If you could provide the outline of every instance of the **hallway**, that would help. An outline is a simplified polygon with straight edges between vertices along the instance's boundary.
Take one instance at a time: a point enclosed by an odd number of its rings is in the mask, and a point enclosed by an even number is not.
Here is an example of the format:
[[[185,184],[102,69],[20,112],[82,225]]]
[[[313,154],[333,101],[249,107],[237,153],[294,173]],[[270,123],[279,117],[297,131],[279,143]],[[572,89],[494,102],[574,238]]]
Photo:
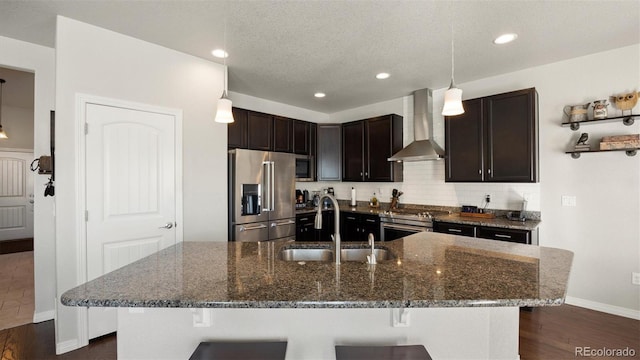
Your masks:
[[[0,330],[11,328],[33,322],[34,310],[34,270],[33,251],[20,252],[0,255]]]

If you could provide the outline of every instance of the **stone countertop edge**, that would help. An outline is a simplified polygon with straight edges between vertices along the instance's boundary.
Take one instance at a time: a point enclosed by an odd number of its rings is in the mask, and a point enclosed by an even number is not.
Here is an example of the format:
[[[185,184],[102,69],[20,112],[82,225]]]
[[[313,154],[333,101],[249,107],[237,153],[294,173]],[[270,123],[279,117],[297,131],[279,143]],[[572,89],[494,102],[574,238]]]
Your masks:
[[[564,302],[573,256],[572,251],[436,233],[423,232],[396,240],[375,244],[379,248],[384,248],[394,255],[393,260],[381,261],[372,268],[364,262],[345,261],[338,267],[332,262],[298,262],[281,260],[277,255],[283,249],[313,247],[331,247],[325,243],[311,243],[299,244],[292,241],[281,240],[258,243],[183,242],[160,251],[67,291],[60,297],[62,305],[90,307],[234,308],[415,308],[557,306]],[[348,245],[357,248],[367,248],[366,243]]]

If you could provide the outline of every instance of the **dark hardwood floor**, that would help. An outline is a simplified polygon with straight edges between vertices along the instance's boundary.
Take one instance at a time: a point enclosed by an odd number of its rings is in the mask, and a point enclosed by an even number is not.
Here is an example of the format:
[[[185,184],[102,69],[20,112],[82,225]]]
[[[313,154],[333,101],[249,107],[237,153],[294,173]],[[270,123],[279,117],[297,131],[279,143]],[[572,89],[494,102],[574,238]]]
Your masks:
[[[520,354],[522,360],[532,360],[536,359],[551,360],[578,359],[579,358],[618,359],[623,357],[608,356],[576,356],[576,347],[582,347],[585,355],[587,346],[593,351],[601,349],[633,349],[636,355],[624,359],[640,359],[640,321],[616,316],[568,305],[557,307],[536,308],[532,312],[520,311]],[[116,335],[106,336],[92,341],[87,347],[59,356],[55,356],[54,329],[53,320],[37,324],[30,324],[0,331],[1,360],[46,360],[50,359],[81,360],[105,360],[117,358]]]

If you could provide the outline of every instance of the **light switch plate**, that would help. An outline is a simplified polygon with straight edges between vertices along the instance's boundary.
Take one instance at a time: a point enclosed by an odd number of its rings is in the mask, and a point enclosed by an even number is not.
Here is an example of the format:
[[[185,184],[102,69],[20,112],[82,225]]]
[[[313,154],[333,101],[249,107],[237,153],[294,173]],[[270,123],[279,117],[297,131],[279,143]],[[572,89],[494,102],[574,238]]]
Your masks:
[[[636,285],[640,285],[640,273],[634,272],[632,274],[632,284]]]
[[[575,196],[563,195],[561,198],[561,202],[562,206],[573,207],[577,206],[576,205],[576,198]]]

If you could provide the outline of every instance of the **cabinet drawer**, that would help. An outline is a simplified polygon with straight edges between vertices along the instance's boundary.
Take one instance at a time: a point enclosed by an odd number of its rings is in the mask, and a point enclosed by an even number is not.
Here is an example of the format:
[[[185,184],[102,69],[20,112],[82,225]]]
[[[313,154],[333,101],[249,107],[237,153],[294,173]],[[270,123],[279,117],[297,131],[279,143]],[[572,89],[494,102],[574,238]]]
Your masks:
[[[465,236],[474,237],[476,236],[475,231],[475,226],[462,224],[441,222],[434,222],[434,232]]]
[[[531,244],[530,231],[525,230],[507,229],[503,228],[487,227],[478,227],[476,235],[478,238],[482,238],[496,240],[519,243],[526,244]]]

